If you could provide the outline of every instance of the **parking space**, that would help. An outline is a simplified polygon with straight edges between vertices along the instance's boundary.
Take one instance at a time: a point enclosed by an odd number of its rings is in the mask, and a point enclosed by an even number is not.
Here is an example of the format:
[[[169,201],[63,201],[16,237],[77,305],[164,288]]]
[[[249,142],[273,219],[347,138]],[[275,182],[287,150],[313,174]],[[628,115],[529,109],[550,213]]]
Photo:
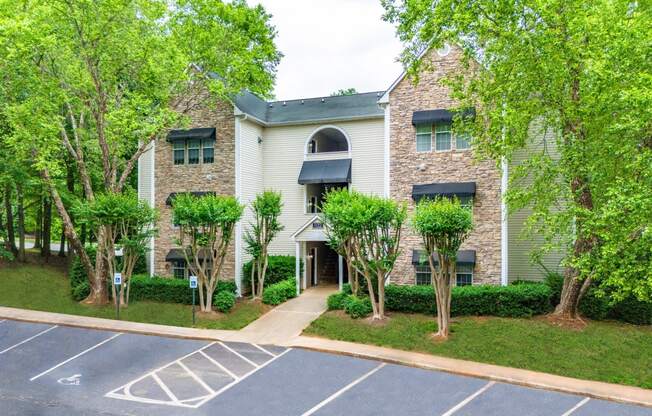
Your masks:
[[[52,415],[96,414],[111,415],[202,415],[331,416],[347,414],[366,415],[535,415],[578,416],[595,415],[652,416],[652,409],[632,406],[478,379],[343,356],[267,345],[229,342],[213,342],[178,339],[0,320],[0,408],[3,415],[45,414]]]

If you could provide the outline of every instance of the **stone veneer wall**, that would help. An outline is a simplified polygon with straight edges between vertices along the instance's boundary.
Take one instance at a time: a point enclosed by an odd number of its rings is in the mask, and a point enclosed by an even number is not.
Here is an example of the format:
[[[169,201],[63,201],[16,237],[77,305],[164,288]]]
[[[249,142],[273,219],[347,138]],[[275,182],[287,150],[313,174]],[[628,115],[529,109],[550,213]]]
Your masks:
[[[476,194],[474,199],[473,216],[475,229],[461,249],[476,250],[476,265],[474,271],[474,284],[488,283],[499,284],[501,271],[501,212],[500,173],[493,161],[481,161],[474,159],[470,150],[434,152],[434,142],[432,152],[416,153],[416,131],[411,122],[413,111],[452,108],[456,103],[450,98],[449,89],[438,82],[442,77],[461,70],[459,50],[453,48],[447,56],[441,57],[432,49],[424,58],[432,62],[432,69],[422,71],[418,85],[406,76],[389,95],[390,115],[390,194],[393,199],[407,203],[410,217],[414,209],[414,202],[411,197],[412,185],[440,182],[476,182]],[[412,249],[422,249],[422,240],[412,229],[408,221],[405,227],[401,244],[402,252],[396,263],[391,279],[394,283],[415,284],[415,269],[411,262]],[[423,171],[417,168],[422,164],[426,167]]]
[[[233,105],[225,101],[215,105],[190,110],[191,123],[188,128],[216,127],[215,155],[214,163],[206,164],[188,165],[174,165],[172,145],[164,139],[157,141],[155,149],[155,207],[161,212],[158,224],[158,236],[155,241],[155,275],[172,276],[171,264],[166,262],[165,258],[170,249],[176,247],[173,239],[178,238],[179,232],[172,222],[172,209],[164,203],[171,192],[213,191],[217,194],[235,195],[235,123]],[[221,274],[222,279],[235,279],[235,235]]]

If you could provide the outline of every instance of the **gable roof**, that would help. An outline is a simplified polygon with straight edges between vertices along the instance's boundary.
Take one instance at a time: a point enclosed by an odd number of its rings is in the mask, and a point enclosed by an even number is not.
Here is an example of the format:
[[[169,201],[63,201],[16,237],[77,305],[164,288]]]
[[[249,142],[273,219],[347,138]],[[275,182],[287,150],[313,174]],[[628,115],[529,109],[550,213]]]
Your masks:
[[[253,117],[262,124],[268,125],[305,124],[315,122],[369,118],[379,118],[384,116],[384,110],[378,106],[378,99],[384,92],[380,91],[348,95],[309,98],[290,100],[266,102],[250,92],[245,91],[234,98],[234,104],[238,110]]]

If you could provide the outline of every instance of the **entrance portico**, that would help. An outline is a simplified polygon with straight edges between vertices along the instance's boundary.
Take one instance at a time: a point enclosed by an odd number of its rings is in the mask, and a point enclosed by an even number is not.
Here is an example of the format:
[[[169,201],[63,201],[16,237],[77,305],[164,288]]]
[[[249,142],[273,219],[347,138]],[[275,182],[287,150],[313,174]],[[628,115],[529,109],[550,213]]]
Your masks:
[[[333,284],[337,283],[340,290],[345,282],[346,278],[343,258],[327,245],[328,238],[324,230],[324,225],[321,219],[320,215],[315,215],[291,236],[296,246],[296,260],[295,273],[297,294],[309,287],[331,283]],[[303,271],[301,268],[301,261],[303,261]]]

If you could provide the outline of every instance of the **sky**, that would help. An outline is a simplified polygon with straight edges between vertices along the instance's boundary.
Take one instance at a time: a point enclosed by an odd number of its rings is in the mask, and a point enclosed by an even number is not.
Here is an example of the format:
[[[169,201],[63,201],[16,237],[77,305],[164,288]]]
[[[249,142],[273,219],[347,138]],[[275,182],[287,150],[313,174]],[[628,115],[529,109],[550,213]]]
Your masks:
[[[284,55],[278,68],[275,95],[277,100],[326,96],[338,90],[352,87],[361,92],[386,90],[402,71],[402,65],[396,61],[402,47],[395,35],[394,26],[381,20],[383,9],[379,0],[250,0],[250,4],[261,3],[272,16],[272,21],[278,32],[276,43],[278,48]]]

